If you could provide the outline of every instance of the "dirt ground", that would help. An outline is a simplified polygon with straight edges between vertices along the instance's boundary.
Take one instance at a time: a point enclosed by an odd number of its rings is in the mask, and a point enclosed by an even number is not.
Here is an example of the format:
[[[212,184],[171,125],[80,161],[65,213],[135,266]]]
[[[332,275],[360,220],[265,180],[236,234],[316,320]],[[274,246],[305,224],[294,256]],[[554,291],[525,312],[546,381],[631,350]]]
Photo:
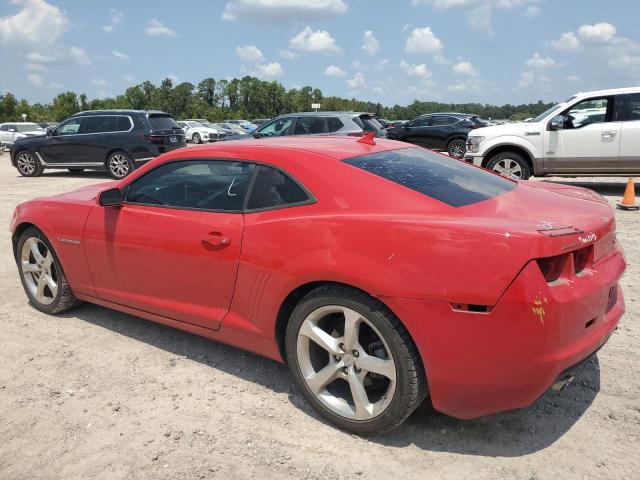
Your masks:
[[[106,180],[106,174],[54,172],[36,179],[20,177],[5,154],[0,156],[0,447],[0,479],[185,479],[210,478],[239,479],[358,479],[463,478],[486,479],[640,479],[640,212],[616,212],[619,238],[627,253],[629,268],[623,280],[628,310],[608,344],[582,369],[575,382],[561,393],[549,392],[530,408],[463,422],[440,414],[425,404],[400,428],[384,436],[365,439],[341,432],[322,421],[297,392],[285,366],[199,337],[89,304],[62,316],[46,316],[28,306],[11,252],[9,221],[15,205],[25,200]],[[626,179],[551,179],[579,184],[595,189],[613,203],[622,197]]]

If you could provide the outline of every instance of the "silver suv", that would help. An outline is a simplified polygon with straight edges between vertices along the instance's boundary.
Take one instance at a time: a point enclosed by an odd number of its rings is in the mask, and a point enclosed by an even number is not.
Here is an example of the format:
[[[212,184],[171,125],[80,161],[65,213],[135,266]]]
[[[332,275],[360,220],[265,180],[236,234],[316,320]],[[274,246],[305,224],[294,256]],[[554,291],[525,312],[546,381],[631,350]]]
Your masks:
[[[387,138],[387,132],[377,120],[373,114],[360,112],[301,112],[282,115],[266,123],[251,134],[256,138],[297,135],[343,135],[360,136],[369,131],[376,131],[376,137]]]

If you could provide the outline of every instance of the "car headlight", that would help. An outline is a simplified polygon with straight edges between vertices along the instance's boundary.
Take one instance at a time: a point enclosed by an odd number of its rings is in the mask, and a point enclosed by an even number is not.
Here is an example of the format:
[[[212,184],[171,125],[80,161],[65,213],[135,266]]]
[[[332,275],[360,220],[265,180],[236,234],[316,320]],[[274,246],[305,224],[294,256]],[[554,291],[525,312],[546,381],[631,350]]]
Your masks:
[[[468,136],[467,141],[467,151],[471,153],[477,153],[479,150],[479,145],[484,141],[485,137],[481,136]]]

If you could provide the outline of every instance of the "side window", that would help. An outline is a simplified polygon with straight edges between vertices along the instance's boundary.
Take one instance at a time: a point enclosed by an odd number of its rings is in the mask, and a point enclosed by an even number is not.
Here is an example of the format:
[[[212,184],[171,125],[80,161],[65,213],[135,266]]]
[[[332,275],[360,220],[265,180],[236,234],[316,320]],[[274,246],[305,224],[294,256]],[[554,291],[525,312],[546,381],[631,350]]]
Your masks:
[[[280,136],[287,135],[288,131],[291,126],[293,121],[293,117],[288,117],[286,118],[278,119],[269,123],[257,131],[263,137]]]
[[[319,134],[326,133],[326,125],[324,117],[298,117],[296,123],[294,134],[295,135]]]
[[[612,106],[611,98],[596,98],[582,101],[574,105],[562,114],[566,116],[565,125],[565,129],[577,129],[593,123],[599,123],[608,122],[610,117],[607,113]]]
[[[56,130],[57,134],[62,136],[67,135],[73,135],[78,133],[80,129],[82,122],[83,118],[75,118],[67,121],[58,126]]]
[[[338,118],[334,117],[329,117],[326,119],[327,123],[327,133],[333,133],[341,129],[344,125],[342,121]]]
[[[640,93],[636,93],[625,95],[619,97],[625,102],[616,102],[616,120],[623,121],[640,121]]]
[[[159,166],[131,184],[126,194],[126,202],[202,210],[242,211],[248,187],[255,165],[249,163],[239,162],[204,160],[195,160],[191,161],[178,161]]]
[[[417,119],[416,119],[408,123],[406,126],[411,127],[423,127],[428,126],[430,121],[431,117],[422,117]]]
[[[445,116],[437,115],[439,116],[434,116],[432,117],[430,122],[430,126],[444,126],[454,124],[457,119],[454,118],[449,116]]]
[[[249,200],[247,208],[251,210],[255,209],[270,208],[293,204],[298,204],[307,201],[309,197],[288,175],[274,168],[261,165],[258,169]]]
[[[8,125],[0,125],[0,131],[8,131]]]
[[[117,119],[117,129],[116,131],[122,132],[126,132],[130,130],[131,130],[132,126],[131,120],[129,117],[125,116],[118,116]]]
[[[115,131],[117,130],[117,117],[113,116],[95,116],[91,117],[86,117],[80,133],[86,134],[99,133],[105,133]]]

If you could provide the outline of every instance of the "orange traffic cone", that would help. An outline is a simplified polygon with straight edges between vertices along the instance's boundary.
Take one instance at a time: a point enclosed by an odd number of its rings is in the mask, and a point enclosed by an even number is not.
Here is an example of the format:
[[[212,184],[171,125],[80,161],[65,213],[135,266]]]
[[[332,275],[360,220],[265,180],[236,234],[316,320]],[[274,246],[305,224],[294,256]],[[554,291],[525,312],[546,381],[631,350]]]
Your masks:
[[[628,180],[622,202],[617,204],[617,208],[624,210],[637,210],[640,208],[636,205],[635,196],[635,188],[633,179],[630,177]]]

